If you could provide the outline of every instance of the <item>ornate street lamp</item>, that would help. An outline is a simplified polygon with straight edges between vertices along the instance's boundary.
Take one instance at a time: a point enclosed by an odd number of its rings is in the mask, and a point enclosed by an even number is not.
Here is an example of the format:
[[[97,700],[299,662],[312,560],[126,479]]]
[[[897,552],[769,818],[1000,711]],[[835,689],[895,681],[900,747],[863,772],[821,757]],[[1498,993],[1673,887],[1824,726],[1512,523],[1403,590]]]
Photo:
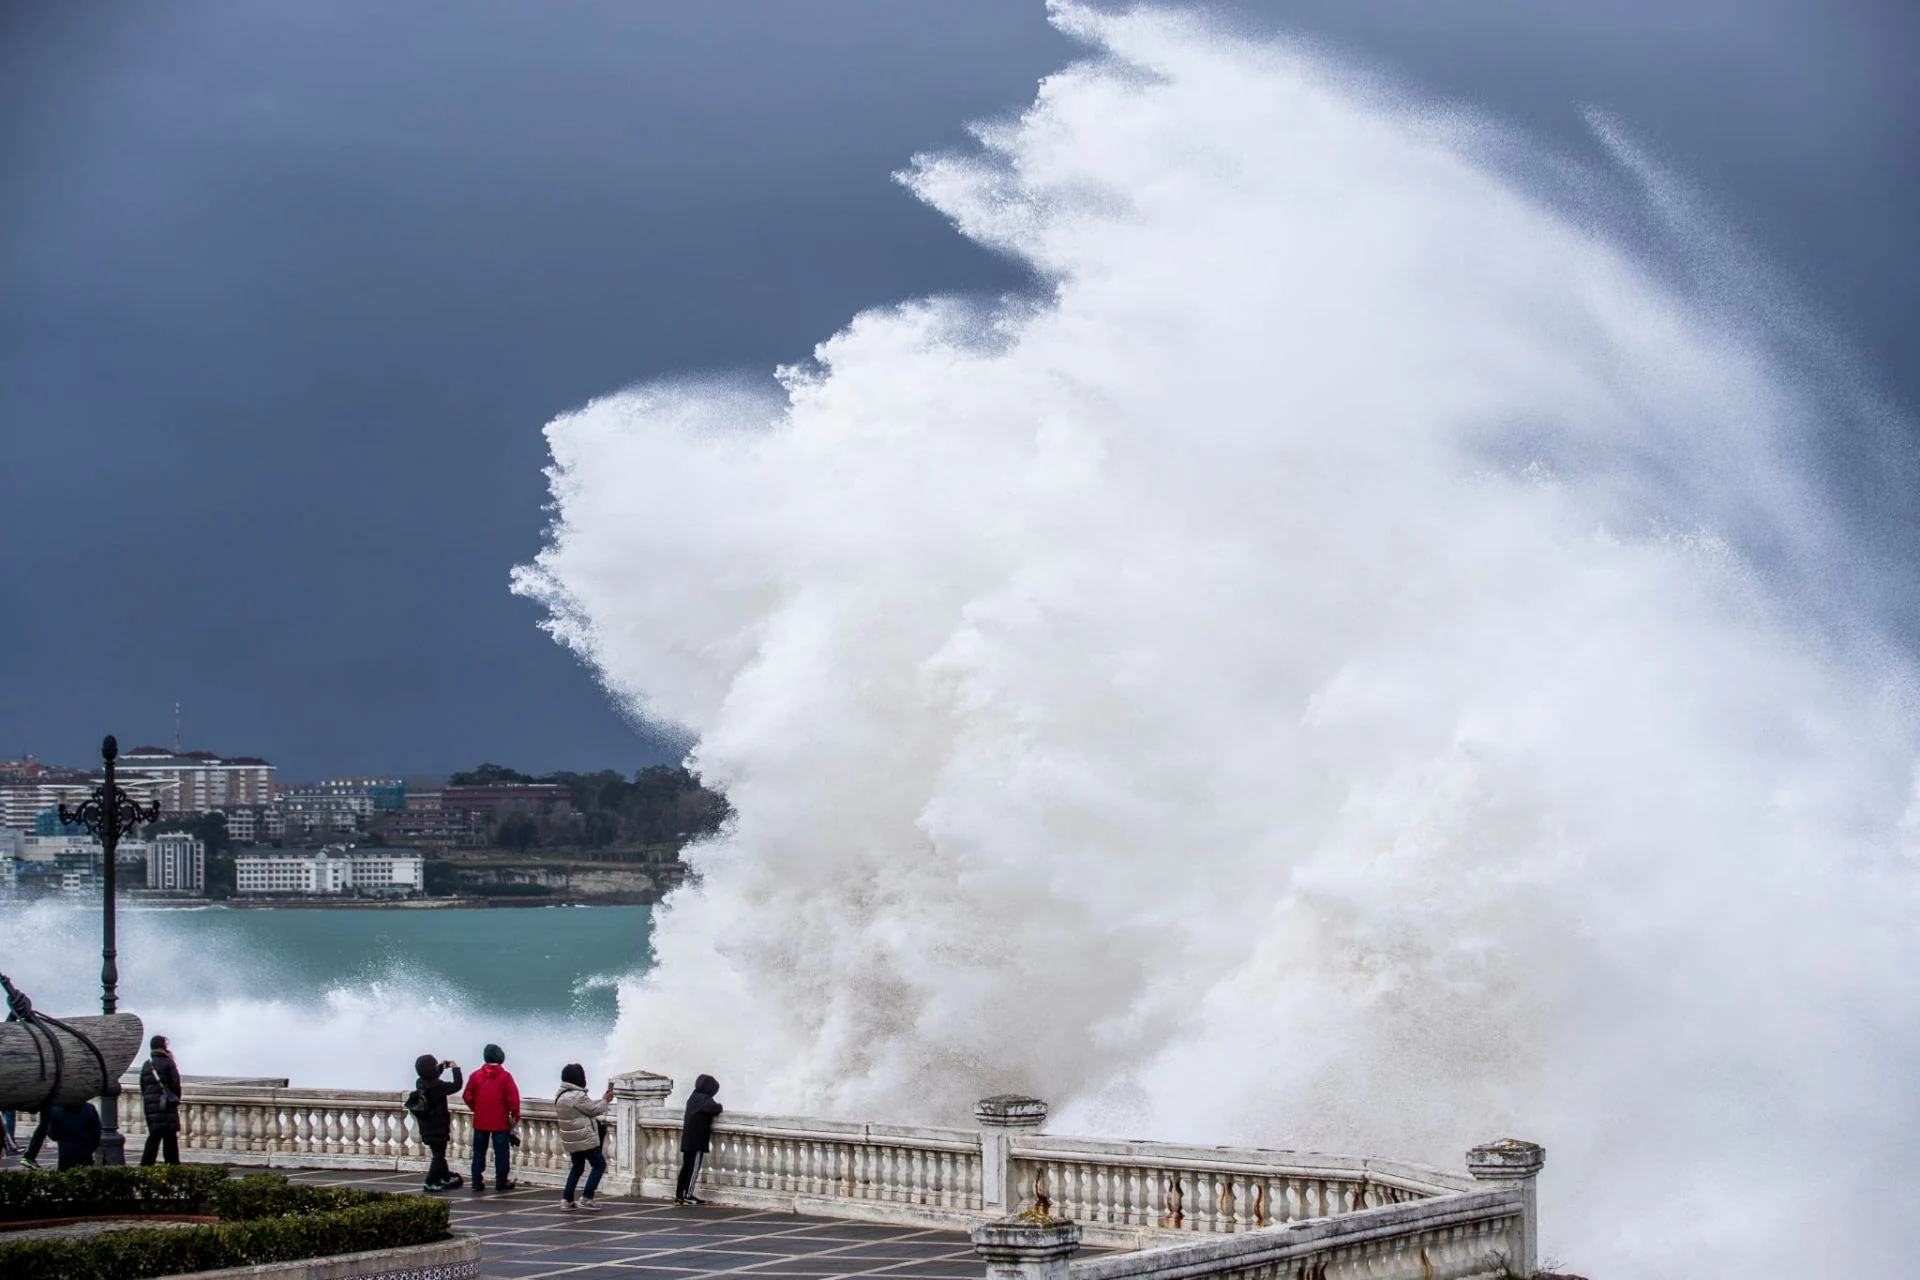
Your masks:
[[[76,810],[60,804],[58,813],[63,824],[81,826],[101,842],[104,850],[102,1013],[111,1016],[117,1012],[117,958],[115,932],[116,854],[120,838],[141,824],[157,821],[160,806],[140,804],[116,783],[115,766],[118,750],[116,738],[109,734],[103,741],[101,752],[105,768],[104,782]],[[118,1127],[118,1101],[121,1089],[118,1078],[108,1080],[102,1098],[101,1162],[112,1166],[125,1164],[125,1140]]]

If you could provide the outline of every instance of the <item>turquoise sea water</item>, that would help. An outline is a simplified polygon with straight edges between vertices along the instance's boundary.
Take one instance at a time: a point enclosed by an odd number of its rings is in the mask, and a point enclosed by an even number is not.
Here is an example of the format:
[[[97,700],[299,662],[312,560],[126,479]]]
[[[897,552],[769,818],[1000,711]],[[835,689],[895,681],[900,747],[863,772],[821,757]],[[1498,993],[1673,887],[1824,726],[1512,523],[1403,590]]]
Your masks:
[[[385,1088],[404,1076],[413,1057],[425,1051],[477,1066],[484,1043],[502,1044],[525,1089],[545,1093],[566,1061],[582,1061],[596,1074],[625,1065],[604,1061],[604,1044],[617,1012],[617,985],[648,968],[652,908],[629,906],[462,910],[122,909],[119,941],[122,1006],[170,1036],[189,1073],[288,1076],[297,1085]],[[0,904],[0,966],[44,1008],[54,1014],[95,1012],[99,999],[99,909],[94,903]]]

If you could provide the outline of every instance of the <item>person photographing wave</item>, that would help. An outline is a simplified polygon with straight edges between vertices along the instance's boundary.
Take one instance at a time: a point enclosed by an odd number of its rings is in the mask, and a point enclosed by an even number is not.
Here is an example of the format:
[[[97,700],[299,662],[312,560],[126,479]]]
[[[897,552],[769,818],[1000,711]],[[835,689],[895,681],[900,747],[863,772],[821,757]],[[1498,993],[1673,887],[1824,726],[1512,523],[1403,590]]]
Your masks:
[[[451,1172],[446,1160],[446,1150],[450,1139],[451,1123],[448,1099],[463,1088],[463,1076],[459,1064],[427,1054],[416,1058],[416,1087],[406,1101],[406,1108],[413,1119],[421,1142],[428,1147],[432,1159],[423,1186],[428,1193],[450,1190],[463,1185],[463,1178]],[[442,1073],[449,1068],[453,1072],[451,1081],[442,1079]]]

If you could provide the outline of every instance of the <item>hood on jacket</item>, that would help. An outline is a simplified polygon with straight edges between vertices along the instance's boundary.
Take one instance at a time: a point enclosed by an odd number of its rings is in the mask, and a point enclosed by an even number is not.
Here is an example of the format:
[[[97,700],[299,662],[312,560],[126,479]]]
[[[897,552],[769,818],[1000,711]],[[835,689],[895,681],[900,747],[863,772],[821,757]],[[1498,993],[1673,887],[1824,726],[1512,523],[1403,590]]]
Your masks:
[[[431,1080],[438,1079],[442,1072],[440,1061],[433,1054],[422,1054],[415,1060],[416,1076],[423,1080]]]
[[[710,1096],[716,1095],[720,1087],[718,1082],[712,1075],[702,1074],[697,1077],[693,1092],[706,1094]]]

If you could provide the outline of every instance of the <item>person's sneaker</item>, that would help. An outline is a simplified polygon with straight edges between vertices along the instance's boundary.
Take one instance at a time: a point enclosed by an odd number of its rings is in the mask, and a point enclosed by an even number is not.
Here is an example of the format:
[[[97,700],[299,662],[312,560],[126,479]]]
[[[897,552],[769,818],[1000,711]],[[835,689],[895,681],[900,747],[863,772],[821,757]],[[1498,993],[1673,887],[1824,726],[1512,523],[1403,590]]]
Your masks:
[[[574,1201],[568,1200],[563,1200],[561,1206],[562,1212],[577,1212],[580,1207]]]
[[[699,1206],[703,1206],[710,1203],[708,1200],[696,1197],[689,1197],[687,1202],[692,1205]]]
[[[472,1186],[470,1190],[472,1195],[482,1195],[487,1189],[484,1181],[476,1181]]]
[[[37,1160],[23,1156],[20,1163],[23,1168],[37,1171],[41,1170],[41,1166]]]
[[[600,1207],[594,1199],[590,1198],[585,1198],[578,1205],[579,1210],[587,1212],[596,1212],[600,1211]]]
[[[517,1189],[518,1185],[517,1180],[509,1180],[495,1184],[494,1190],[498,1192],[507,1192]]]
[[[695,1202],[685,1197],[677,1197],[671,1202],[678,1207],[690,1207]]]

